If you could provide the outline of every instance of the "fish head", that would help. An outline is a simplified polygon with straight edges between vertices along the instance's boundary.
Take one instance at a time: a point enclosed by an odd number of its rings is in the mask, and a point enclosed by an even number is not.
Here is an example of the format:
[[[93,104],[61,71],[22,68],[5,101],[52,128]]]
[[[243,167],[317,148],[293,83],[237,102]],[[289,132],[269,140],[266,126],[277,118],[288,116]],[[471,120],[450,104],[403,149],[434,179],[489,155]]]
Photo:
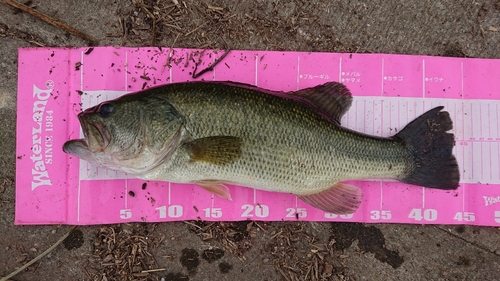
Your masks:
[[[78,119],[82,128],[84,138],[67,141],[63,147],[63,151],[95,164],[109,168],[129,173],[138,176],[156,167],[169,156],[180,143],[183,119],[171,104],[158,98],[147,98],[138,96],[128,95],[118,99],[101,103],[78,114]]]

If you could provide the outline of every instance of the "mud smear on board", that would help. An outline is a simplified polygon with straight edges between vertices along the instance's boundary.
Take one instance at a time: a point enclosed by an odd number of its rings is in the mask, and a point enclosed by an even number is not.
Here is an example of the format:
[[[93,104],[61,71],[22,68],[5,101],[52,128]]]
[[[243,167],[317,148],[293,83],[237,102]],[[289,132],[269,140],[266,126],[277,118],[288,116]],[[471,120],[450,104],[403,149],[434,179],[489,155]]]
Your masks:
[[[333,237],[336,241],[335,245],[335,249],[344,250],[350,247],[355,240],[358,240],[358,246],[361,251],[373,253],[377,259],[390,265],[395,269],[401,266],[404,261],[397,251],[387,249],[385,243],[385,238],[381,231],[374,226],[365,226],[359,223],[335,223],[331,226],[333,233]]]

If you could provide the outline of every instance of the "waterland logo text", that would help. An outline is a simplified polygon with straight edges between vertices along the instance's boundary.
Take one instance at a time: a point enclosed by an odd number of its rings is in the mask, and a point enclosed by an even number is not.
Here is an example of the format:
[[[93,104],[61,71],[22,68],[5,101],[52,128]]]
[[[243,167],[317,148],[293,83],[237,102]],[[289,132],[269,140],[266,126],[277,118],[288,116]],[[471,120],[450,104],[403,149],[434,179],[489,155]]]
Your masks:
[[[30,157],[33,163],[32,170],[32,180],[31,187],[33,191],[40,186],[51,186],[52,184],[43,158],[44,146],[42,145],[43,137],[43,123],[46,106],[51,95],[53,89],[42,90],[35,85],[33,85],[33,99],[34,97],[33,106],[32,119],[34,123],[31,133],[32,137],[32,149],[31,147],[32,154]]]

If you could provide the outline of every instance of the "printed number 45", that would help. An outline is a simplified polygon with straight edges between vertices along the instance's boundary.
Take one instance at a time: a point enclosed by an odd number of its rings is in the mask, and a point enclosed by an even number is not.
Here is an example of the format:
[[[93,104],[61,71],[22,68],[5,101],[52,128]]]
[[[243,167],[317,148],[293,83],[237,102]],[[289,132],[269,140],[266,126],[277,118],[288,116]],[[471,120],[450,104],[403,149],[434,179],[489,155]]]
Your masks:
[[[475,216],[473,212],[457,212],[455,216],[454,215],[454,220],[461,221],[466,221],[471,222],[475,221]]]

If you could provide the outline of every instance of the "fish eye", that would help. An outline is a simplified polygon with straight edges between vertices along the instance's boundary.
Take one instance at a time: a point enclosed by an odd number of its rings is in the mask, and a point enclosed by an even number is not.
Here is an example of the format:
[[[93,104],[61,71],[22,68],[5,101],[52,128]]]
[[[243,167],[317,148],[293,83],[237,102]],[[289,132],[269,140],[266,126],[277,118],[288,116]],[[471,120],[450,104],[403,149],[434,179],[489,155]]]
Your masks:
[[[166,119],[169,121],[173,121],[176,117],[175,113],[171,111],[168,111],[164,114],[166,115]]]
[[[108,117],[113,113],[114,109],[113,105],[109,103],[105,103],[100,106],[98,111],[101,116],[105,118]]]

